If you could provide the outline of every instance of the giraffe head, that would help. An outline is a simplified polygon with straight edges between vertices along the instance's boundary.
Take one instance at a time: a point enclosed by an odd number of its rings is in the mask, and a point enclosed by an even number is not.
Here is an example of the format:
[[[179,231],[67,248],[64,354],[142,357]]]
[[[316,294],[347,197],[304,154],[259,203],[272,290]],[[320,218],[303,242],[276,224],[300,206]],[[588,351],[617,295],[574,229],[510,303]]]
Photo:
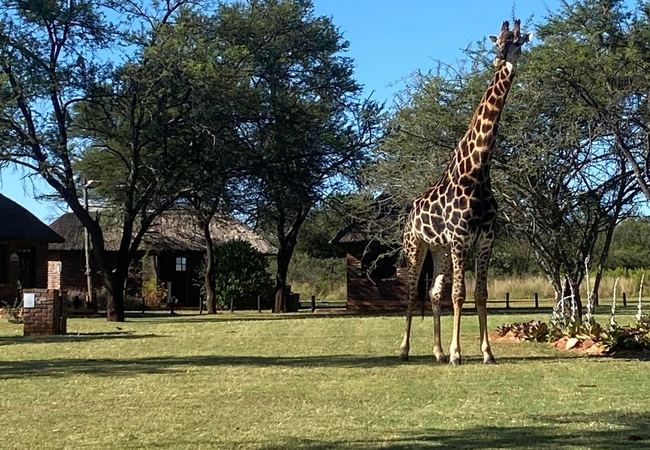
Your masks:
[[[515,65],[521,52],[521,47],[532,39],[532,33],[526,33],[522,34],[520,28],[520,20],[516,19],[514,23],[514,28],[510,30],[508,21],[503,22],[500,35],[498,36],[492,35],[488,37],[497,45],[497,55],[494,62],[495,67],[500,67],[504,64],[509,63]]]

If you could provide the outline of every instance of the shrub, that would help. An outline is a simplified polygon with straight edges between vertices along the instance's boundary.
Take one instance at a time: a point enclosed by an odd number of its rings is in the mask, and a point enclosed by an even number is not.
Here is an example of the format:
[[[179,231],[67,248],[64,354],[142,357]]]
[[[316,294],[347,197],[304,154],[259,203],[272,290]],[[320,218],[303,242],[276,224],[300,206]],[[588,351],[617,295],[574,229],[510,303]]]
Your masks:
[[[271,307],[273,282],[270,274],[267,270],[268,266],[268,261],[265,255],[256,250],[250,243],[239,240],[234,240],[214,247],[215,293],[216,300],[222,309],[228,309],[232,300],[236,310],[257,309],[257,299],[260,295],[262,308],[267,309]],[[200,274],[202,279],[205,267],[200,267]]]
[[[142,285],[142,294],[144,298],[146,306],[150,308],[158,308],[166,300],[168,292],[166,288],[162,282],[156,283],[156,279],[151,278],[144,281]]]

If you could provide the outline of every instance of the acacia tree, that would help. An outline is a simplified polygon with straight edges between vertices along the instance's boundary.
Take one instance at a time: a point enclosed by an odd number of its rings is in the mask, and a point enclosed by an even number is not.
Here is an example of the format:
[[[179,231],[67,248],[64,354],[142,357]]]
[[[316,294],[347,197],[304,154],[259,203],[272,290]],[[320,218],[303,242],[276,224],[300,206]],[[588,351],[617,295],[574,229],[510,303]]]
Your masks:
[[[85,90],[103,77],[109,66],[95,59],[93,54],[105,48],[114,41],[113,29],[99,12],[95,2],[82,1],[18,2],[5,1],[1,3],[3,24],[0,28],[0,56],[2,92],[0,99],[2,109],[0,113],[1,139],[0,159],[15,164],[41,176],[70,207],[90,233],[96,250],[95,257],[100,266],[107,265],[103,248],[103,232],[80,203],[74,165],[82,150],[73,144],[71,130],[74,107],[87,100]]]
[[[107,320],[124,320],[123,291],[129,265],[148,227],[157,215],[173,204],[186,187],[176,171],[182,160],[182,135],[177,130],[184,116],[190,90],[175,78],[174,68],[179,66],[181,54],[164,54],[164,42],[158,39],[160,33],[183,29],[174,26],[188,2],[178,0],[154,5],[149,9],[134,2],[122,2],[111,5],[128,19],[141,25],[138,32],[123,32],[105,22],[96,3],[84,1],[58,2],[3,2],[4,24],[0,32],[3,91],[2,106],[3,146],[0,154],[2,159],[24,167],[42,176],[71,208],[90,235],[94,257],[109,293]],[[103,182],[96,191],[111,204],[119,205],[116,215],[121,233],[117,260],[113,266],[106,256],[102,226],[96,218],[90,216],[79,202],[77,179],[79,173],[98,178]],[[117,70],[100,60],[96,53],[104,47],[127,43],[132,54],[126,55]]]
[[[586,1],[565,4],[537,29],[543,42],[530,52],[519,80],[518,100],[513,106],[514,112],[504,124],[502,162],[505,176],[501,178],[503,192],[511,191],[505,202],[511,225],[520,228],[519,235],[529,241],[539,256],[539,261],[559,296],[565,274],[568,281],[564,291],[578,294],[587,261],[598,269],[593,292],[597,301],[599,285],[615,226],[629,213],[644,182],[632,157],[647,153],[646,139],[647,107],[638,100],[647,97],[650,80],[638,62],[639,52],[636,30],[640,28],[644,13],[628,11],[623,1]],[[598,255],[594,254],[599,233],[605,237]]]
[[[601,267],[608,250],[608,244],[596,259],[594,253],[599,235],[605,235],[605,243],[610,242],[612,229],[632,206],[637,190],[630,182],[633,173],[625,159],[618,154],[600,116],[586,108],[578,92],[559,76],[558,64],[572,74],[582,70],[589,60],[598,58],[577,37],[575,40],[555,39],[533,48],[523,57],[518,69],[517,82],[510,93],[500,129],[500,140],[495,150],[492,177],[500,208],[500,221],[510,229],[511,234],[535,250],[537,261],[547,275],[559,298],[565,274],[569,276],[568,293],[572,287],[577,297],[587,257]],[[367,175],[370,192],[384,191],[381,201],[405,213],[410,201],[436,179],[453,147],[461,136],[492,69],[488,53],[480,46],[467,53],[469,60],[458,69],[441,70],[427,75],[418,74],[403,96],[389,124],[390,135],[381,147],[380,159],[370,166]],[[393,234],[377,237],[398,244],[402,226],[396,226]]]
[[[281,311],[288,269],[301,227],[315,203],[334,190],[346,187],[346,180],[353,176],[365,153],[373,144],[377,128],[379,107],[374,103],[359,100],[360,88],[352,77],[352,60],[343,55],[348,45],[329,18],[315,16],[312,2],[308,0],[259,0],[222,5],[220,9],[220,37],[234,47],[243,48],[250,56],[246,62],[249,73],[249,85],[253,87],[255,99],[251,107],[256,114],[239,129],[249,145],[249,176],[239,185],[242,190],[256,195],[240,208],[260,223],[267,225],[278,243],[277,270],[275,281],[275,312]]]

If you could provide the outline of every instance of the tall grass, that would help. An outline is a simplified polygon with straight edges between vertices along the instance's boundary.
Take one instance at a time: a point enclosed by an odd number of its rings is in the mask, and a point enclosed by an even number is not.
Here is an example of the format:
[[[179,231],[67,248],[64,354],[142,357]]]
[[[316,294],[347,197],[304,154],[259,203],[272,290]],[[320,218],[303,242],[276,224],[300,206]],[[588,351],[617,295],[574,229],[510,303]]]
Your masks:
[[[509,293],[511,299],[522,299],[533,298],[536,292],[542,299],[554,298],[554,291],[548,279],[543,276],[527,275],[512,277],[493,277],[488,279],[489,298],[502,299]],[[617,290],[619,294],[626,293],[629,298],[637,298],[639,289],[641,277],[643,270],[628,271],[623,268],[604,272],[600,285],[599,294],[600,299],[612,298],[613,292],[614,280],[620,276]],[[468,292],[472,292],[474,287],[474,279],[471,274],[467,276],[467,286]],[[580,294],[583,299],[587,299],[586,286],[583,281],[580,288]],[[590,279],[594,279],[595,273],[590,273]]]
[[[301,301],[306,301],[314,294],[319,301],[343,301],[347,298],[346,281],[346,258],[316,259],[302,253],[296,253],[292,261],[289,272],[288,280],[292,287],[292,291],[301,293]],[[533,299],[536,292],[540,299],[554,299],[554,290],[546,277],[542,275],[522,275],[520,276],[489,276],[488,281],[489,299],[494,300],[505,299],[507,292],[511,299]],[[614,280],[620,276],[617,290],[620,298],[624,292],[630,301],[637,298],[643,269],[629,270],[619,269],[605,271],[600,285],[599,294],[600,299],[611,299],[613,292]],[[473,274],[470,271],[466,277],[468,300],[472,300],[475,281]],[[580,290],[580,294],[583,299],[587,298],[586,287],[583,281]],[[596,273],[590,273],[592,283]],[[644,293],[646,297],[650,294],[650,288]],[[650,270],[646,270],[646,279],[650,274]]]

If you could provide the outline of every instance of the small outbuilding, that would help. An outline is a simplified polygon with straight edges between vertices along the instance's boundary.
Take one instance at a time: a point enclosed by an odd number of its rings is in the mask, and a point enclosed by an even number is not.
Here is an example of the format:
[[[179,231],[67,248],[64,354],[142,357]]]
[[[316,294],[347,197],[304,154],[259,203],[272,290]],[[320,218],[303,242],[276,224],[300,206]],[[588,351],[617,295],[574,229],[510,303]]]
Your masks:
[[[346,251],[347,269],[347,310],[358,312],[406,312],[408,300],[408,273],[405,262],[401,256],[400,250],[384,245],[375,243],[368,237],[366,227],[358,223],[353,223],[339,232],[332,240],[332,244],[342,247]],[[431,311],[431,305],[428,295],[428,290],[432,284],[433,265],[431,256],[428,252],[418,284],[419,301],[415,309]],[[447,309],[451,307],[451,299],[448,285],[442,303],[442,308]]]

